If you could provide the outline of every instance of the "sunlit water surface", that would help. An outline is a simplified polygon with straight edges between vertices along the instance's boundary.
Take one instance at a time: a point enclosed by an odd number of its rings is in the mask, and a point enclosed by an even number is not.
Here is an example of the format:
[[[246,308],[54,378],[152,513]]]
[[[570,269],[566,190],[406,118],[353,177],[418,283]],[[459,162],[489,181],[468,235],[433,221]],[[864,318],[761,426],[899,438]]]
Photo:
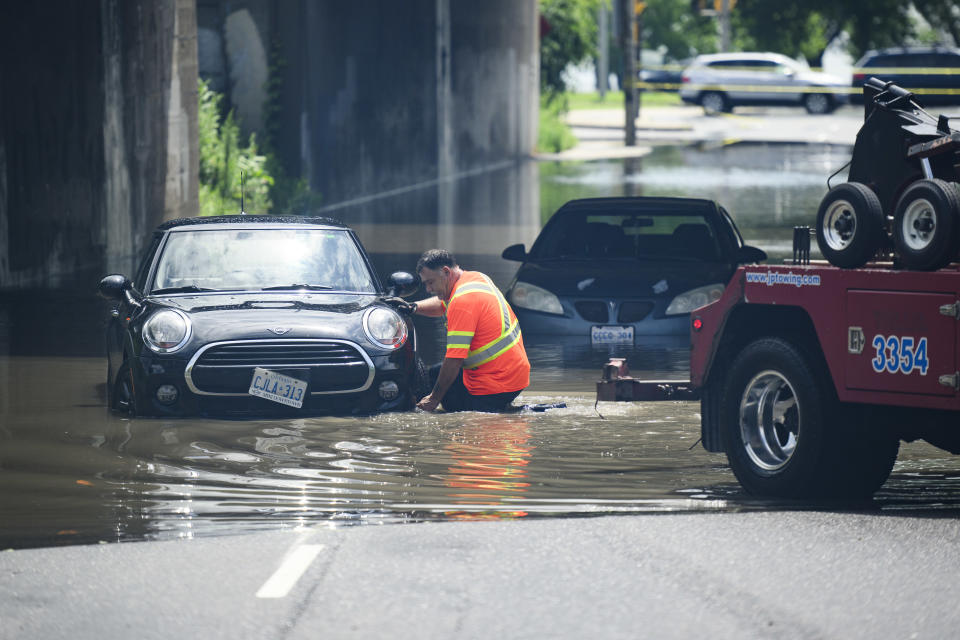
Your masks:
[[[688,377],[688,353],[684,339],[649,339],[632,347],[591,347],[587,341],[525,336],[533,368],[532,383],[515,404],[566,403],[566,408],[498,415],[398,413],[363,417],[307,417],[281,420],[129,419],[113,416],[105,408],[102,320],[105,305],[91,296],[96,277],[79,292],[34,291],[0,297],[0,548],[238,533],[325,523],[343,524],[759,509],[811,508],[750,498],[741,491],[721,454],[708,454],[699,445],[699,404],[690,402],[596,403],[595,386],[603,363],[611,356],[627,357],[632,374],[649,379],[682,379]],[[694,195],[718,199],[732,212],[747,239],[780,259],[788,254],[792,225],[811,223],[827,176],[847,160],[848,148],[754,145],[703,151],[691,148],[666,148],[640,160],[559,165],[523,164],[429,191],[329,212],[357,228],[381,273],[412,268],[419,251],[430,246],[449,246],[465,266],[486,271],[504,288],[517,266],[498,257],[505,245],[531,241],[547,216],[568,198],[605,195]],[[922,443],[905,444],[892,477],[871,503],[846,508],[945,515],[960,513],[960,464],[956,458]],[[425,358],[436,362],[442,352],[442,330],[435,320],[417,319]]]

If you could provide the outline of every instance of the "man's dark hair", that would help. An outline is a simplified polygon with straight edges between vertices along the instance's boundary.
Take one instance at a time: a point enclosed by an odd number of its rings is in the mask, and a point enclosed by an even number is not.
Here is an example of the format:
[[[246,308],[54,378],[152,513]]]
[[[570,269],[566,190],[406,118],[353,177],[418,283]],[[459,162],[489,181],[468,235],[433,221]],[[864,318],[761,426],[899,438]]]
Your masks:
[[[416,272],[418,273],[424,268],[428,268],[434,271],[438,270],[445,266],[452,267],[458,266],[454,257],[449,251],[442,249],[431,249],[424,252],[419,259],[416,266]]]

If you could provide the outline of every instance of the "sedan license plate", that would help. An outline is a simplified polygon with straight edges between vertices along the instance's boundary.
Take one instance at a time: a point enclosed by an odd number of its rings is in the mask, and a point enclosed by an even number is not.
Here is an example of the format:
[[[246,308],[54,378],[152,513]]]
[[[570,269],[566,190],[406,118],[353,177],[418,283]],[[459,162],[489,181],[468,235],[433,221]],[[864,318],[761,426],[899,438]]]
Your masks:
[[[307,389],[307,382],[263,368],[257,367],[254,371],[250,387],[248,393],[268,400],[301,409]]]
[[[633,344],[634,338],[634,328],[631,326],[593,326],[591,329],[591,340],[592,344]]]

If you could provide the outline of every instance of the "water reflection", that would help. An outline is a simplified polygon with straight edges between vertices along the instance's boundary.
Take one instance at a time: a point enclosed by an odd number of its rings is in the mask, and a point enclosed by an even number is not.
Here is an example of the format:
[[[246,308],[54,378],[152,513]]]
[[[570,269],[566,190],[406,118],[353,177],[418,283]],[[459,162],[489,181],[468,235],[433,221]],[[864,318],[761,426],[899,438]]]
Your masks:
[[[525,338],[533,366],[531,387],[520,396],[518,403],[566,402],[567,409],[505,415],[404,413],[367,417],[306,417],[286,420],[122,419],[104,409],[103,304],[93,296],[96,275],[71,290],[0,294],[0,547],[184,537],[301,527],[322,523],[351,524],[448,519],[475,519],[689,511],[798,508],[794,505],[754,500],[742,493],[722,456],[700,449],[698,403],[595,403],[595,383],[608,357],[626,357],[632,374],[644,378],[685,378],[689,370],[685,341],[659,338],[638,340],[631,348],[591,346],[587,340]],[[545,218],[569,198],[621,194],[706,196],[720,200],[734,215],[748,240],[772,253],[783,241],[789,254],[789,227],[811,217],[826,187],[814,179],[846,161],[844,148],[752,145],[718,149],[670,148],[636,161],[518,165],[432,189],[329,211],[358,229],[381,274],[411,267],[426,246],[449,246],[468,268],[484,270],[505,287],[517,266],[498,257],[505,245],[533,241]],[[960,465],[957,458],[921,443],[905,444],[892,477],[866,508],[872,512],[960,514]],[[444,336],[440,322],[417,318],[420,344],[428,361],[439,361]]]
[[[502,509],[505,502],[522,503],[524,494],[530,487],[527,472],[532,450],[529,423],[524,417],[497,417],[479,424],[467,424],[445,448],[453,459],[453,465],[448,468],[444,483],[451,491],[447,493],[448,500],[462,509],[448,511],[443,514],[452,519],[487,519],[520,518],[529,514],[524,510]]]

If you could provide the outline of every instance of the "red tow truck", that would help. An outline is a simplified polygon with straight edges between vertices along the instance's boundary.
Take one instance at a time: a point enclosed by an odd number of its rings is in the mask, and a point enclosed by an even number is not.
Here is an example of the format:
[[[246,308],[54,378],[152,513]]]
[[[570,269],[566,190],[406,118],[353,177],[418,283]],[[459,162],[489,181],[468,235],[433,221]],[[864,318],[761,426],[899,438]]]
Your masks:
[[[952,265],[933,272],[898,271],[878,264],[851,270],[823,264],[753,265],[738,269],[719,300],[692,313],[690,383],[639,382],[608,366],[598,386],[598,400],[635,400],[700,399],[702,444],[710,452],[725,452],[738,481],[752,494],[787,497],[860,497],[872,494],[887,478],[896,459],[900,440],[923,439],[954,454],[960,452],[960,266]]]
[[[949,126],[950,116],[935,117],[926,112],[910,92],[871,77],[864,85],[865,121],[855,144],[848,182],[832,188],[821,202],[815,229],[818,245],[827,262],[810,263],[810,229],[794,228],[794,264],[740,266],[719,300],[691,313],[691,380],[683,383],[634,380],[628,376],[621,362],[610,361],[597,387],[599,400],[700,399],[702,442],[707,451],[725,452],[738,481],[753,494],[787,497],[860,497],[872,494],[889,476],[902,440],[922,439],[951,453],[960,453],[960,166],[960,133]]]

